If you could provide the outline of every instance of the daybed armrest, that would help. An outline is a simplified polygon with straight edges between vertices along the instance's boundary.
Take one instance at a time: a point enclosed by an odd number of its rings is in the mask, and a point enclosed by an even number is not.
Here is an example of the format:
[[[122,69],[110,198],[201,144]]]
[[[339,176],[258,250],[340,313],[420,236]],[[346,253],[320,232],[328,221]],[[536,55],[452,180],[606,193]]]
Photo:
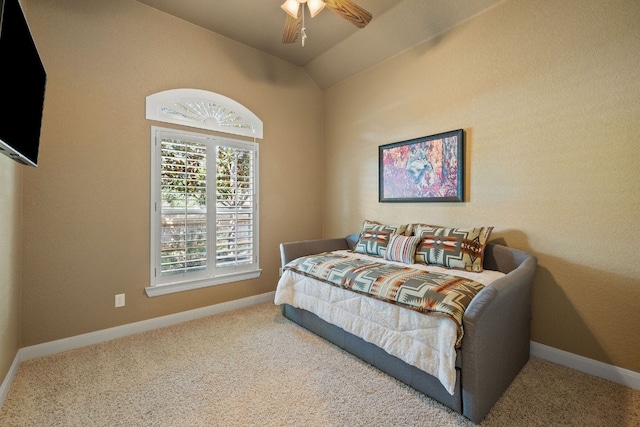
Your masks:
[[[462,394],[464,415],[476,422],[480,422],[503,393],[529,359],[531,310],[531,284],[538,260],[532,255],[520,250],[492,244],[485,267],[502,271],[507,274],[482,290],[473,300],[465,312],[463,319],[464,333],[462,344]]]
[[[333,238],[331,239],[322,239],[301,241],[295,242],[281,243],[280,245],[281,263],[283,268],[288,262],[303,256],[316,254],[329,251],[351,249],[346,238]]]

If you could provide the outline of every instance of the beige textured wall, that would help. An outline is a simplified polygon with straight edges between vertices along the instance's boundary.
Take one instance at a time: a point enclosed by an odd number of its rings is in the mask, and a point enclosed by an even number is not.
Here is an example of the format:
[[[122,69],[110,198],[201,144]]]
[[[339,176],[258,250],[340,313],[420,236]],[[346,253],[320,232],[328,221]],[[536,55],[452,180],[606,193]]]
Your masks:
[[[535,254],[540,259],[533,290],[533,341],[640,373],[640,309],[640,242],[640,180],[637,175],[640,153],[640,3],[621,0],[585,3],[581,0],[509,0],[448,33],[324,92],[325,177],[324,235],[338,236],[358,230],[364,218],[390,223],[421,222],[458,227],[495,225],[493,237]],[[378,145],[461,128],[466,129],[466,199],[465,203],[406,204],[378,203]]]
[[[537,342],[640,372],[638,333],[640,290],[638,262],[640,182],[635,175],[639,159],[640,61],[639,5],[625,0],[603,2],[510,0],[458,28],[324,93],[325,127],[321,121],[323,107],[319,91],[301,70],[130,0],[29,0],[29,19],[49,75],[39,169],[17,169],[12,161],[0,159],[0,228],[10,230],[23,221],[23,253],[22,328],[19,323],[19,234],[13,234],[0,245],[0,377],[5,374],[18,348],[274,290],[278,264],[277,244],[283,240],[341,235],[358,229],[364,217],[394,223],[421,221],[454,226],[495,225],[494,237],[538,255],[540,265],[535,279],[533,337]],[[261,142],[261,262],[264,272],[259,280],[151,298],[142,291],[148,284],[149,232],[149,122],[144,119],[144,97],[156,91],[189,86],[221,93],[243,103],[265,121],[265,138]],[[466,202],[449,204],[381,204],[377,202],[377,146],[384,144],[463,127],[467,136]],[[114,309],[114,294],[127,294],[127,307]],[[21,345],[16,336],[22,330]]]
[[[29,0],[29,13],[32,29],[48,73],[48,80],[39,168],[24,172],[24,270],[22,316],[22,347],[276,290],[279,261],[278,244],[282,241],[321,236],[321,168],[322,102],[320,90],[301,69],[131,0]],[[263,272],[260,279],[150,298],[143,292],[149,281],[150,126],[162,124],[145,120],[145,97],[150,94],[172,88],[194,88],[217,92],[236,100],[257,114],[265,124],[264,139],[260,141],[260,262]],[[126,307],[114,309],[114,294],[126,293]]]
[[[22,168],[26,168],[3,155],[0,155],[0,384],[4,380],[20,346],[20,287],[21,257],[21,221],[22,199]]]

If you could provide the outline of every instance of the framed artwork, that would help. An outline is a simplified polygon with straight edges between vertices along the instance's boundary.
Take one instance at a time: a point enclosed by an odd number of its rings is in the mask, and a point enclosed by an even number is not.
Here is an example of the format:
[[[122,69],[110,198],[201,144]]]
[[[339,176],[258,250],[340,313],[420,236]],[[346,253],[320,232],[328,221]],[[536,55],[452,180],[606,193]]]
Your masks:
[[[379,146],[379,202],[464,202],[464,131],[460,129],[433,135]]]

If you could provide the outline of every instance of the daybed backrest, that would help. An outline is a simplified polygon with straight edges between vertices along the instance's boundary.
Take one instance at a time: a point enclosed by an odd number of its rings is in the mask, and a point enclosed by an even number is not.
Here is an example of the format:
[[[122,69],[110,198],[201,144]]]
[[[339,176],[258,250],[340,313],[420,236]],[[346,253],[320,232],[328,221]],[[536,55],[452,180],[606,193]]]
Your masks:
[[[280,244],[280,253],[282,266],[291,261],[300,257],[329,251],[340,250],[353,249],[359,237],[359,233],[349,234],[344,238],[321,239],[283,243]],[[535,257],[529,253],[513,248],[494,243],[487,243],[484,254],[484,268],[488,270],[496,270],[505,273],[509,273],[528,260],[535,262]]]

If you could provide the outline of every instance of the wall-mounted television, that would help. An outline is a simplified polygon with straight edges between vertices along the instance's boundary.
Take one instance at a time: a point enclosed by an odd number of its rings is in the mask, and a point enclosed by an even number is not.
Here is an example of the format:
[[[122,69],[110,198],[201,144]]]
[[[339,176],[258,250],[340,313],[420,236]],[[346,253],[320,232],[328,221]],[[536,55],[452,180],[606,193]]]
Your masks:
[[[0,0],[0,152],[22,164],[33,166],[38,166],[38,159],[45,90],[47,76],[29,27],[20,0]]]

